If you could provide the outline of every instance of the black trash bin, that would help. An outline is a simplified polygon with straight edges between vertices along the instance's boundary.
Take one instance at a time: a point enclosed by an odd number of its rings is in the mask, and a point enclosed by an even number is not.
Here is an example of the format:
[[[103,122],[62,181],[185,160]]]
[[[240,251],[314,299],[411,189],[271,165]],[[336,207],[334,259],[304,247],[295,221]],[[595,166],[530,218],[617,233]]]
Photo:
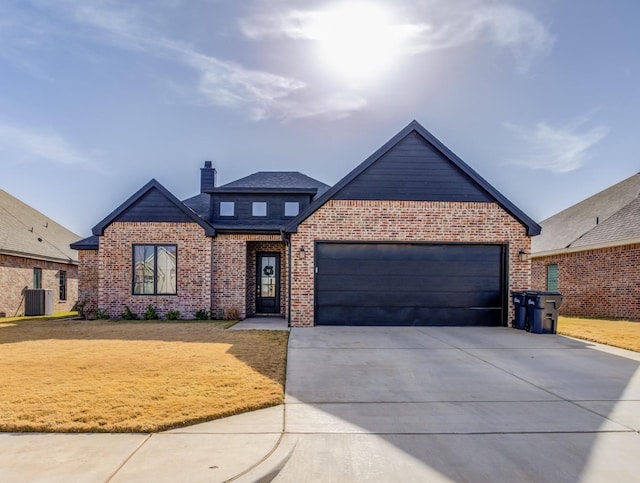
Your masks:
[[[529,292],[527,295],[527,321],[529,326],[528,330],[533,333],[542,334],[557,334],[557,329],[558,311],[562,302],[562,294],[558,292]]]
[[[526,291],[511,291],[512,300],[514,307],[514,319],[512,322],[512,327],[517,329],[524,330],[526,321]]]

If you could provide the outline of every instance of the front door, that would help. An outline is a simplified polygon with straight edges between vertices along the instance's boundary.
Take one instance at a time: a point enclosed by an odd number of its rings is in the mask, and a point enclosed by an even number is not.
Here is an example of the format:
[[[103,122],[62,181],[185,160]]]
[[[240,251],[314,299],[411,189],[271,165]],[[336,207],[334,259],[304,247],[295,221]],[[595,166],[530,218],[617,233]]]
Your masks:
[[[257,261],[256,265],[257,271],[256,313],[280,313],[280,300],[279,302],[280,290],[279,284],[280,278],[280,253],[273,253],[261,252],[257,254]]]

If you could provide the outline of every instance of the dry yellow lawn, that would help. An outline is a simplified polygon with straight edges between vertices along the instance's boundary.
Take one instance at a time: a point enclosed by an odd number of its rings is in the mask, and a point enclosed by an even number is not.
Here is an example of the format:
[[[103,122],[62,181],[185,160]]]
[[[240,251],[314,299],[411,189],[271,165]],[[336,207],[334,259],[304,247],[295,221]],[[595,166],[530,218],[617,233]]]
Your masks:
[[[631,350],[640,352],[640,322],[609,320],[587,319],[567,317],[559,317],[558,326],[558,333],[569,336]]]
[[[43,321],[0,322],[0,431],[104,432],[150,432],[200,422],[282,403],[288,333],[272,331],[227,331],[221,323],[203,322]]]

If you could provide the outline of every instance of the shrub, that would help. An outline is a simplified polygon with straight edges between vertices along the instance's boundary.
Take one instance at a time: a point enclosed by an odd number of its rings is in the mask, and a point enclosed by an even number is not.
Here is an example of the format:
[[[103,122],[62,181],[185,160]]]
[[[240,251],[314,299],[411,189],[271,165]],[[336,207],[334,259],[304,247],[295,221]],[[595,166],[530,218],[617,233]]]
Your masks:
[[[106,312],[104,309],[97,309],[96,313],[95,314],[96,319],[102,320],[106,320],[110,319],[110,317]]]
[[[155,320],[159,319],[159,317],[156,309],[153,305],[149,304],[146,309],[144,314],[143,315],[144,320]]]
[[[127,306],[125,306],[125,311],[121,314],[121,318],[124,320],[137,320],[138,318],[138,314],[131,311],[131,309]]]
[[[168,310],[166,314],[166,319],[169,320],[178,320],[179,316],[180,316],[180,312],[176,310]]]
[[[198,309],[194,314],[195,319],[198,320],[210,320],[211,318],[211,313],[209,310],[203,309]]]
[[[236,308],[230,308],[224,310],[224,320],[238,320],[240,317],[240,311]]]

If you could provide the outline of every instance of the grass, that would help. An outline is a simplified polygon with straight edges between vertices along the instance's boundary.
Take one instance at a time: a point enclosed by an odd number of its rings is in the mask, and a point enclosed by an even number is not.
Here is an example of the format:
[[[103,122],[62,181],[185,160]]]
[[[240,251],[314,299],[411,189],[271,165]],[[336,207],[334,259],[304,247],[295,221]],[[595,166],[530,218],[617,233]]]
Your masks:
[[[52,315],[34,316],[26,316],[6,317],[0,318],[0,324],[11,322],[25,321],[40,320],[53,320],[77,317],[78,313],[74,311],[68,312],[57,312]]]
[[[560,334],[630,350],[640,352],[640,322],[617,320],[591,319],[582,318],[564,317],[560,316],[558,322],[558,333]]]
[[[0,321],[0,431],[81,432],[153,432],[182,426],[283,403],[288,332],[272,331],[228,331],[224,329],[228,322],[99,321],[55,320],[21,320],[12,322]]]

